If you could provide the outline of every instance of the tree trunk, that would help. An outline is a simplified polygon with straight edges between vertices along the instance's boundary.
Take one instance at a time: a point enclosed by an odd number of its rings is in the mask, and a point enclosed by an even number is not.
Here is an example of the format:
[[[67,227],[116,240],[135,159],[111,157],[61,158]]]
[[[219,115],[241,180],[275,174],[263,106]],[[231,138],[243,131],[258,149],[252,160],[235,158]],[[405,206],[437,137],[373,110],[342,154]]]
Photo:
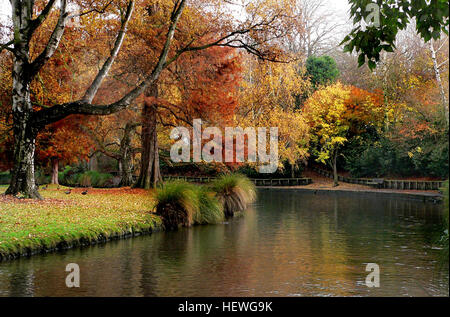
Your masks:
[[[59,160],[56,158],[55,158],[51,160],[52,168],[51,184],[54,184],[59,185],[58,173],[59,171]]]
[[[119,187],[127,187],[132,185],[133,181],[131,166],[129,157],[125,157],[120,159],[120,163],[121,167],[120,174],[121,179],[119,185]]]
[[[38,130],[33,124],[32,120],[33,110],[30,98],[30,85],[31,79],[28,72],[29,48],[25,27],[26,21],[19,21],[19,15],[16,15],[14,22],[19,25],[24,24],[15,35],[15,49],[22,54],[22,58],[14,57],[14,61],[12,73],[13,84],[12,95],[13,132],[14,136],[14,165],[10,185],[5,194],[15,196],[20,194],[27,198],[41,198],[37,190],[35,182],[35,169],[34,165],[35,145]]]
[[[157,125],[156,118],[157,104],[145,101],[142,113],[142,134],[141,138],[142,146],[140,175],[134,187],[147,189],[156,187],[158,183],[162,181],[160,170],[157,134],[156,125]],[[155,82],[146,93],[147,96],[156,97],[158,96],[157,85]]]
[[[98,169],[98,158],[97,153],[94,153],[89,159],[89,163],[88,163],[90,172],[91,171],[97,171]]]
[[[12,171],[11,180],[10,184],[6,192],[7,195],[12,195],[16,196],[20,194],[24,197],[29,198],[42,198],[38,192],[35,181],[35,168],[34,163],[35,143],[37,132],[32,127],[28,119],[24,118],[28,115],[18,111],[14,111],[14,158],[14,167]]]
[[[433,45],[433,41],[431,40],[429,45],[431,54],[431,59],[432,57],[434,71],[436,80],[438,84],[441,100],[442,105],[444,109],[444,114],[447,126],[449,125],[449,108],[447,98],[445,94],[444,86],[443,86],[442,82],[439,68],[436,55],[436,52]]]
[[[123,136],[121,140],[120,149],[120,156],[119,161],[121,180],[119,186],[124,187],[131,186],[133,182],[132,171],[132,165],[131,161],[133,152],[131,148],[131,140],[132,132],[136,129],[139,124],[134,123],[127,123],[125,127]]]
[[[295,164],[291,164],[291,178],[295,178]]]
[[[334,185],[332,186],[336,187],[339,186],[338,178],[337,165],[337,161],[338,151],[336,150],[333,157],[333,177]]]

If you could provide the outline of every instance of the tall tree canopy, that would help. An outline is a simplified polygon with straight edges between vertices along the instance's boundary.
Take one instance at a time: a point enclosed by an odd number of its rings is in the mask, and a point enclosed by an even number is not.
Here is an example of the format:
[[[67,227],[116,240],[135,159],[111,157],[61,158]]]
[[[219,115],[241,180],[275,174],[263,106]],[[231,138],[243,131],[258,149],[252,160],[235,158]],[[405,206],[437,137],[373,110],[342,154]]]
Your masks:
[[[245,15],[243,19],[236,20],[222,1],[182,0],[171,0],[163,1],[142,0],[125,2],[121,0],[93,1],[73,0],[69,9],[68,0],[35,1],[31,0],[11,0],[13,29],[10,35],[11,39],[0,46],[0,50],[9,52],[13,55],[12,78],[12,108],[14,143],[14,165],[11,182],[6,194],[16,195],[20,192],[26,197],[40,198],[34,180],[34,161],[37,134],[46,126],[74,114],[87,115],[107,115],[123,110],[132,104],[144,91],[158,80],[162,71],[178,59],[182,54],[201,50],[214,46],[225,46],[243,49],[263,59],[276,60],[279,52],[274,45],[277,39],[287,35],[293,17],[288,14],[293,1],[285,0],[278,2],[266,0],[253,1],[245,5]],[[39,77],[42,70],[50,64],[55,56],[62,55],[61,60],[66,61],[74,57],[63,45],[66,31],[71,28],[75,29],[81,42],[77,47],[84,48],[77,57],[84,59],[89,58],[89,51],[92,46],[88,39],[96,38],[86,30],[91,29],[109,31],[104,43],[111,41],[110,49],[102,50],[110,53],[102,58],[97,71],[89,67],[84,74],[86,83],[79,92],[62,101],[35,107],[32,102],[31,86]],[[134,74],[135,78],[127,91],[105,104],[96,103],[94,98],[102,85],[114,67],[114,63],[121,51],[128,28],[134,25],[140,25],[139,31],[150,33],[161,40],[148,42],[150,46],[154,45],[152,51],[140,52],[140,56],[144,55],[152,61],[144,72]],[[133,44],[139,47],[145,39],[144,35],[139,42],[130,42],[125,47],[126,51],[133,48]],[[76,8],[76,13],[68,12]],[[136,1],[136,12],[133,16]],[[143,28],[147,24],[150,28]],[[157,23],[149,25],[152,21]]]

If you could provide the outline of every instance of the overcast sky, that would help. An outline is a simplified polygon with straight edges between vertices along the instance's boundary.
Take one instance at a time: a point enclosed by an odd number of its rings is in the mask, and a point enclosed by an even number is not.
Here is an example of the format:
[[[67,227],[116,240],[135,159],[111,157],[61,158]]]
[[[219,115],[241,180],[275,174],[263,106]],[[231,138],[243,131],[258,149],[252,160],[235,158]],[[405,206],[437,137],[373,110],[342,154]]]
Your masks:
[[[336,19],[341,20],[344,24],[348,19],[348,13],[350,7],[347,0],[324,0],[328,3],[327,8],[335,13]],[[0,22],[4,23],[11,14],[11,6],[9,0],[0,0]]]

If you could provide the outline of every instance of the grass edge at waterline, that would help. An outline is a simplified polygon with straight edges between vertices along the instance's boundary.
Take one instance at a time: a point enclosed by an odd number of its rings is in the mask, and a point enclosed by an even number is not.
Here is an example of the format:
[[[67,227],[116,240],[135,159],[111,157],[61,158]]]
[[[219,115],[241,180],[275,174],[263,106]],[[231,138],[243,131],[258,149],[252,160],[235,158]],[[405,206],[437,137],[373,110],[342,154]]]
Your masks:
[[[149,191],[125,188],[117,189],[91,189],[88,195],[81,195],[82,189],[73,188],[70,195],[65,194],[67,187],[52,185],[41,192],[45,199],[40,201],[25,199],[20,199],[9,196],[0,195],[0,260],[4,260],[74,248],[102,243],[112,240],[127,238],[139,235],[145,235],[162,230],[161,219],[155,215],[148,212],[153,208],[154,204],[153,198],[149,199]],[[4,185],[1,189],[7,189]]]
[[[155,201],[155,213],[162,218],[163,225],[167,230],[176,229],[181,226],[188,227],[192,225],[207,224],[216,224],[234,216],[237,213],[241,213],[246,210],[249,204],[255,201],[256,197],[256,188],[252,181],[245,176],[238,174],[227,174],[219,177],[209,186],[196,185],[180,180],[170,181],[163,183],[160,187],[156,189]]]
[[[216,194],[210,191],[208,187],[204,186],[196,186],[195,188],[199,204],[199,208],[197,212],[194,217],[194,224],[200,224],[198,225],[209,224],[217,224],[222,222],[226,219],[224,217],[223,206],[217,198]]]
[[[156,189],[155,200],[155,214],[161,217],[163,225],[167,229],[175,229],[181,226],[191,226],[193,223],[195,215],[199,212],[199,205],[198,194],[193,185],[186,182],[177,180],[163,183],[161,186]]]

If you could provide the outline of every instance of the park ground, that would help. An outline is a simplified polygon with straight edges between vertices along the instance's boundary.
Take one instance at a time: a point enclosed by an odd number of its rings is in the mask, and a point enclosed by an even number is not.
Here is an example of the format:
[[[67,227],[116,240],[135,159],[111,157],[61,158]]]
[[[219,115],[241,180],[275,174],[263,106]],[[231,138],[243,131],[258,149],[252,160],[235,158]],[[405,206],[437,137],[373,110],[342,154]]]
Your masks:
[[[13,256],[49,251],[61,248],[94,243],[114,237],[144,233],[149,233],[159,229],[161,224],[160,218],[152,213],[154,207],[153,192],[148,190],[125,188],[103,189],[89,189],[87,195],[82,195],[84,188],[74,188],[67,194],[68,187],[52,185],[40,191],[45,200],[20,199],[2,195],[8,186],[2,185],[0,189],[0,260]],[[304,190],[325,190],[411,194],[427,196],[434,196],[439,195],[438,191],[392,190],[380,190],[362,185],[342,183],[337,187],[333,187],[332,180],[312,172],[307,171],[304,176],[312,178],[314,182],[310,185],[292,187],[293,189],[300,188]]]
[[[156,229],[160,223],[159,218],[151,213],[154,203],[150,192],[145,190],[125,188],[115,189],[90,189],[87,195],[81,194],[84,189],[74,187],[70,194],[66,194],[67,187],[51,185],[46,190],[40,190],[44,200],[40,201],[29,199],[19,199],[4,195],[0,195],[0,259],[11,255],[15,256],[59,248],[64,244],[68,246],[75,245],[82,243],[89,244],[100,238],[107,239],[118,235],[131,234],[139,232],[150,232]],[[0,186],[0,193],[6,191],[6,186]]]

